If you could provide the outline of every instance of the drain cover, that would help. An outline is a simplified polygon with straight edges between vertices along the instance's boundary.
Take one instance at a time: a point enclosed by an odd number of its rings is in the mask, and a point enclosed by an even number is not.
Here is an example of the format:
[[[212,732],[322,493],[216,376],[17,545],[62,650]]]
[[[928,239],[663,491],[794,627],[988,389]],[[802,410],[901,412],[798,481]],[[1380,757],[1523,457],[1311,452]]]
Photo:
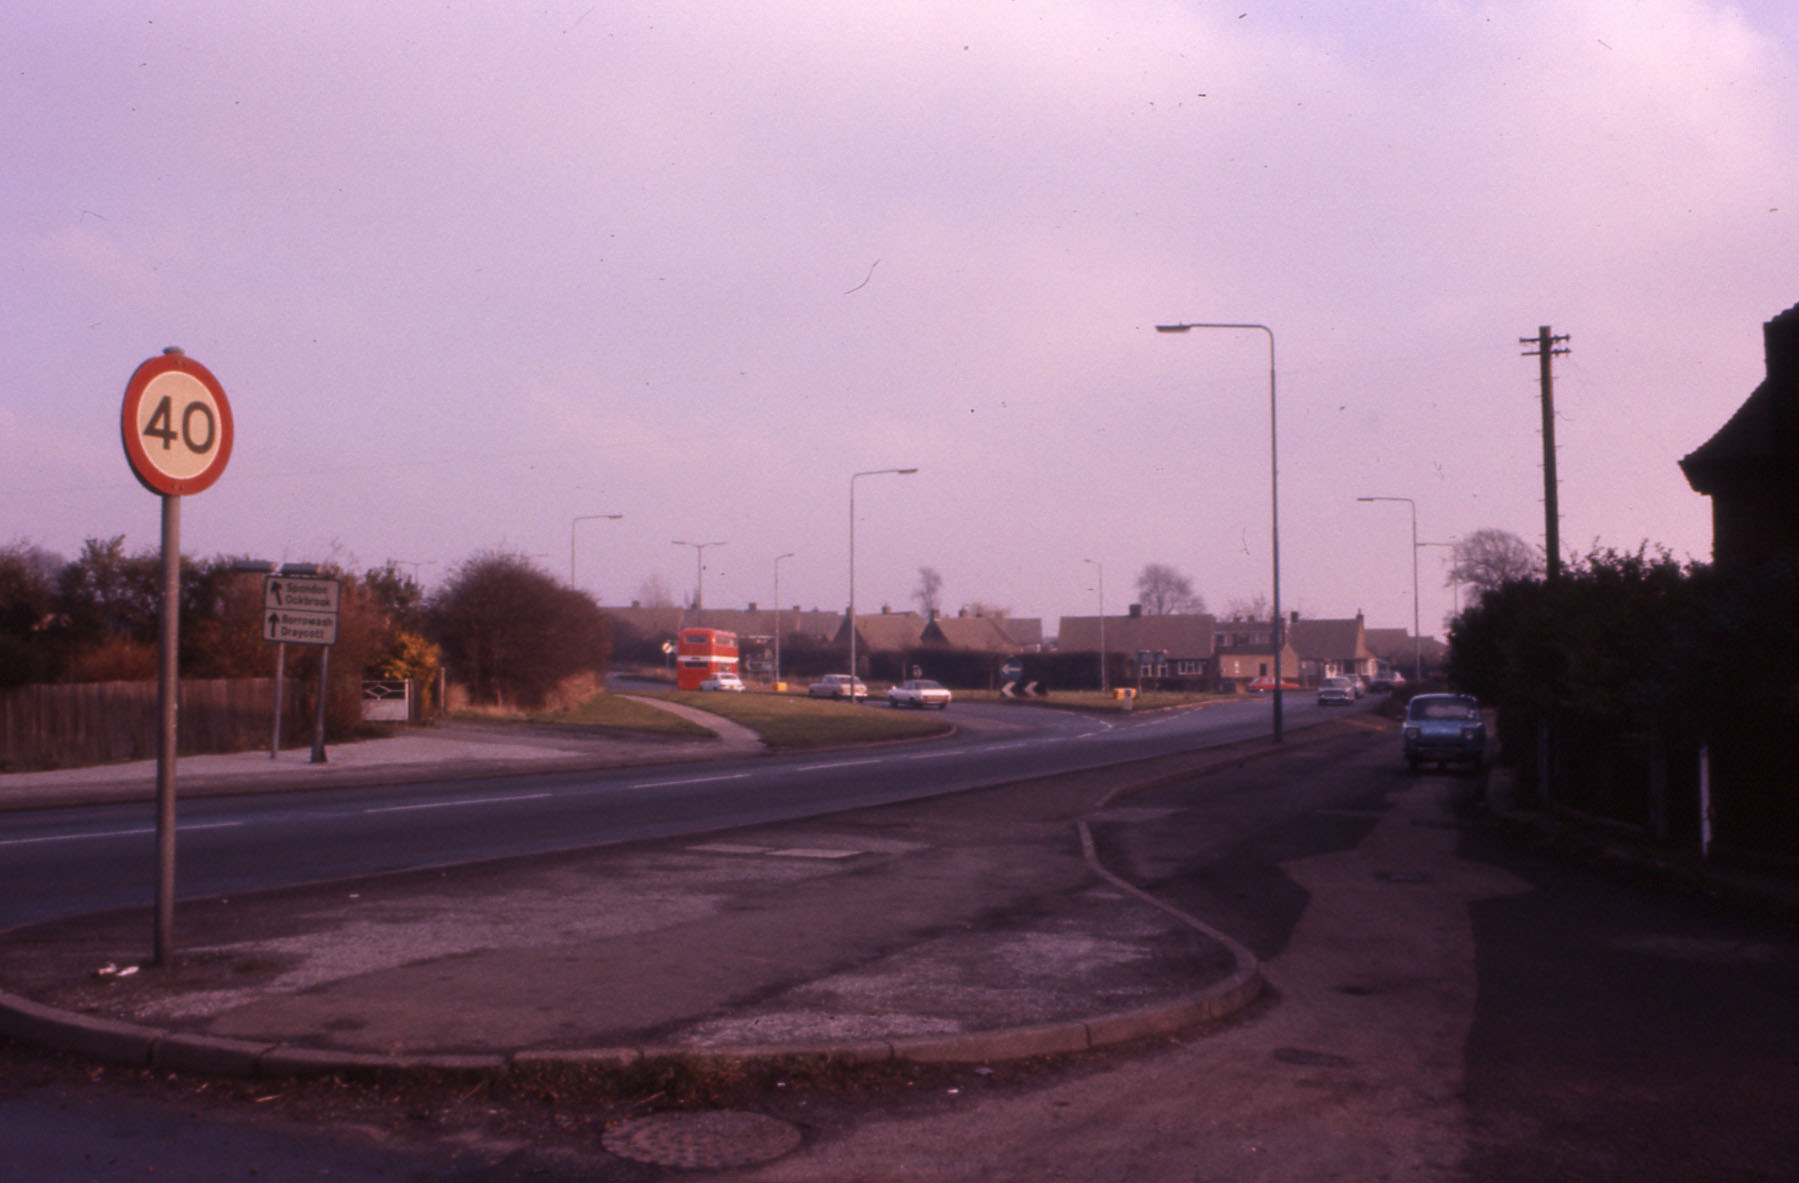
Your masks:
[[[734,1111],[714,1111],[694,1113],[664,1113],[628,1122],[607,1130],[601,1142],[611,1154],[638,1162],[687,1169],[740,1167],[770,1161],[793,1151],[801,1142],[800,1130],[785,1122],[759,1114]]]

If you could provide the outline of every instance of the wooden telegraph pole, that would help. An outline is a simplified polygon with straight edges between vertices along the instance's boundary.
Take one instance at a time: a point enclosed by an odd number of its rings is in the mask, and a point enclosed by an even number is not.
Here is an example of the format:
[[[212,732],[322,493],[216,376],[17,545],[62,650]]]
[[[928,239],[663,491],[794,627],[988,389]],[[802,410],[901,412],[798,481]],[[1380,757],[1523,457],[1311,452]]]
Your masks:
[[[1540,326],[1538,335],[1533,338],[1520,338],[1520,344],[1537,346],[1535,351],[1526,351],[1523,356],[1538,356],[1542,415],[1542,435],[1546,525],[1545,540],[1547,579],[1552,582],[1560,578],[1561,552],[1559,537],[1558,483],[1554,434],[1553,374],[1552,357],[1570,352],[1567,348],[1557,348],[1557,344],[1568,342],[1569,335],[1552,336],[1550,326]]]

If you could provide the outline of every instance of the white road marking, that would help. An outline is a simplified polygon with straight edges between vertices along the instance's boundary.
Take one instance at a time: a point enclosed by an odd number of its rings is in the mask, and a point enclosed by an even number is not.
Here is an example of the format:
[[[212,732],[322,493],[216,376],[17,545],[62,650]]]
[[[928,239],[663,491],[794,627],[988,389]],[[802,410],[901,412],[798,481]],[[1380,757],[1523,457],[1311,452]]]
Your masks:
[[[546,792],[534,794],[511,796],[418,803],[397,806],[365,808],[363,814],[379,814],[494,804],[508,804],[513,802],[548,798],[554,795]]]

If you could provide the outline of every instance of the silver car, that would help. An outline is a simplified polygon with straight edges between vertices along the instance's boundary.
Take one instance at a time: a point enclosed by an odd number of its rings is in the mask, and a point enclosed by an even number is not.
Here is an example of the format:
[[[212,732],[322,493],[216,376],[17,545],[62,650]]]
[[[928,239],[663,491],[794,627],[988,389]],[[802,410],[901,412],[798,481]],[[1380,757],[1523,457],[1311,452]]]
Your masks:
[[[1352,705],[1356,699],[1355,687],[1348,677],[1335,676],[1323,678],[1317,691],[1317,702],[1321,705],[1333,703]]]
[[[810,684],[808,688],[809,697],[857,700],[867,699],[868,689],[865,683],[846,674],[826,674],[818,681]]]

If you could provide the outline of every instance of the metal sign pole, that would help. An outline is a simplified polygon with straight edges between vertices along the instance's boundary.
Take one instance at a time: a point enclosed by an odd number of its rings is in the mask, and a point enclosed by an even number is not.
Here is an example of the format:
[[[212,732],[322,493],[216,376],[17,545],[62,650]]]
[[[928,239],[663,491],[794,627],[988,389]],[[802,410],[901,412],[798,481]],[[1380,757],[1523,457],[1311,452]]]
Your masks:
[[[270,755],[275,760],[279,754],[284,695],[285,661],[285,643],[277,643],[277,655],[273,693],[274,709]]]
[[[329,653],[331,647],[327,645],[320,648],[319,681],[318,685],[315,730],[310,762],[316,764],[327,763],[325,743]]]
[[[176,771],[178,736],[179,687],[178,673],[180,577],[180,496],[162,496],[162,593],[160,614],[158,699],[160,720],[158,739],[157,823],[158,870],[153,955],[154,964],[167,967],[173,955],[173,924],[176,836]]]

